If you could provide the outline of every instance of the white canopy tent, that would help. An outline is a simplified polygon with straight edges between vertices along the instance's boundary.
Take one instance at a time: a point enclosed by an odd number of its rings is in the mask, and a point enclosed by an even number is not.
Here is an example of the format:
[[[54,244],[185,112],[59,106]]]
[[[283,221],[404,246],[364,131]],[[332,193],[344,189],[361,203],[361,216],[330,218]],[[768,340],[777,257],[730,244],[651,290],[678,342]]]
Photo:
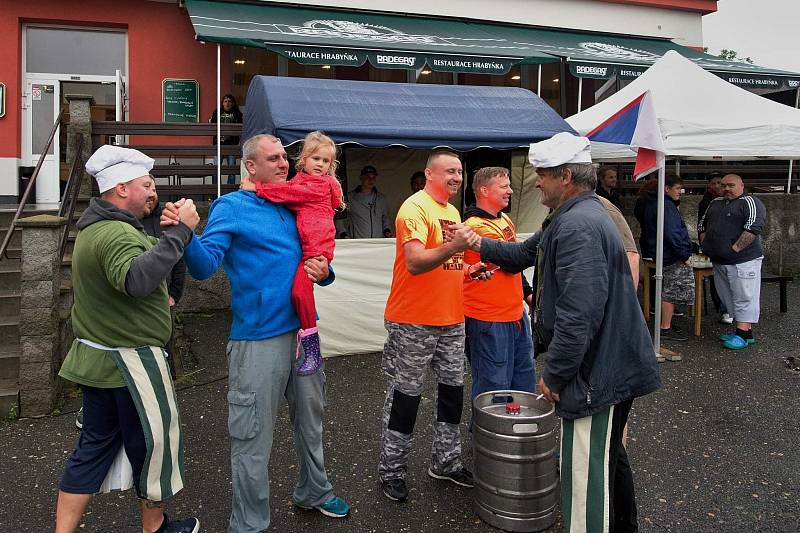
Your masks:
[[[637,79],[615,94],[594,106],[571,117],[566,120],[579,134],[584,135],[635,98],[649,89],[652,95],[660,127],[664,137],[667,156],[677,156],[683,158],[741,160],[764,158],[791,160],[800,158],[800,111],[754,94],[727,82],[698,66],[674,51],[669,51]],[[635,159],[635,153],[628,146],[603,143],[592,143],[592,158],[597,161],[618,161]]]
[[[636,80],[614,95],[594,106],[567,119],[568,123],[581,135],[585,135],[604,122],[640,95],[648,91],[651,95],[665,147],[665,155],[699,159],[749,159],[766,158],[790,160],[788,190],[791,186],[791,160],[800,157],[800,110],[771,101],[733,85],[704,70],[674,51],[669,51]],[[656,270],[655,274],[656,288],[654,331],[655,352],[660,352],[660,334],[663,251],[663,228],[664,166],[662,162],[659,172],[659,199],[657,217]],[[635,159],[636,154],[629,145],[592,142],[592,158],[596,161],[615,161]]]

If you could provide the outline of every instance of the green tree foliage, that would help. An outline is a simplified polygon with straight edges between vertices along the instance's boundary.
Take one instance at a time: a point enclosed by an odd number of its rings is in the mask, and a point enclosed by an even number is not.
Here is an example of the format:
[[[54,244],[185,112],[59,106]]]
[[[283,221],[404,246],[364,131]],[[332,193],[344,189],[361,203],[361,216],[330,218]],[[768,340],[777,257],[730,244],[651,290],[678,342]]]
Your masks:
[[[726,60],[744,62],[751,64],[753,64],[753,60],[749,57],[739,57],[737,52],[733,50],[725,49],[720,50],[719,57]]]

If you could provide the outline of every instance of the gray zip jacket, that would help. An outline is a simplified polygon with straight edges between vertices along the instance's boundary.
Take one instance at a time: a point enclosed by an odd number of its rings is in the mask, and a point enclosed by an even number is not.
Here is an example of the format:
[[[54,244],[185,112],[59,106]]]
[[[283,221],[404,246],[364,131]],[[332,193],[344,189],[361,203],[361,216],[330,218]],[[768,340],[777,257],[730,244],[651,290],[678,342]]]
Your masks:
[[[584,192],[566,201],[545,229],[521,243],[509,243],[488,239],[481,241],[481,260],[494,263],[509,271],[520,271],[536,263],[537,245],[543,250],[542,272],[542,291],[538,299],[537,333],[543,336],[540,340],[548,349],[542,378],[549,388],[561,397],[555,408],[558,415],[569,420],[589,416],[607,407],[653,392],[661,386],[659,371],[651,339],[630,278],[630,269],[622,241],[606,209],[594,193]]]
[[[746,193],[729,201],[722,196],[711,201],[697,228],[698,234],[705,234],[701,244],[701,249],[714,263],[728,265],[739,264],[753,260],[763,256],[763,250],[760,236],[766,220],[766,208],[760,199]],[[731,248],[741,235],[744,230],[757,236],[755,240],[748,246],[737,253]]]

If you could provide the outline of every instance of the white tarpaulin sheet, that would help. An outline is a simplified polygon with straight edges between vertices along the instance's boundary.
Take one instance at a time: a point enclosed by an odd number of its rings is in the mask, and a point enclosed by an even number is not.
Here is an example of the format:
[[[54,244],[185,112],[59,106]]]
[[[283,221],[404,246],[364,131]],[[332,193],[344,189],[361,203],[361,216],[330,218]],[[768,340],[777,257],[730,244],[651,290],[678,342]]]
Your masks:
[[[357,240],[337,240],[333,265],[336,276],[335,283],[326,287],[316,287],[314,292],[319,319],[318,323],[323,353],[326,357],[339,355],[382,351],[386,335],[383,320],[384,309],[390,290],[395,252],[395,239],[361,239]],[[519,240],[524,240],[528,235],[518,235]],[[531,270],[524,273],[530,280]]]
[[[754,94],[731,84],[704,70],[674,51],[669,51],[639,77],[617,93],[590,108],[567,119],[568,123],[583,136],[607,118],[646,91],[651,91],[660,127],[664,137],[667,155],[694,158],[753,159],[763,157],[782,159],[800,159],[800,111]],[[627,146],[603,143],[592,143],[592,157],[594,161],[633,160],[636,154]]]

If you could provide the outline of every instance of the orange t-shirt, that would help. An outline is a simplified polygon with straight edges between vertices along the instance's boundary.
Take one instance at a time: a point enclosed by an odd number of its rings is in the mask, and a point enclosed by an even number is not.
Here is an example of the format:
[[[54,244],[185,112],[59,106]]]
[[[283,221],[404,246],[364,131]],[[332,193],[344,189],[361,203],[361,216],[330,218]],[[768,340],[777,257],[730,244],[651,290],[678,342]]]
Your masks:
[[[438,247],[443,243],[442,226],[460,222],[460,215],[456,208],[450,204],[442,205],[437,202],[423,189],[409,197],[399,209],[396,220],[396,251],[391,288],[384,315],[386,320],[399,323],[439,326],[451,325],[463,322],[463,253],[458,253],[432,270],[418,275],[412,275],[407,271],[404,245],[413,240],[421,241],[427,250]]]
[[[479,320],[493,322],[509,322],[521,320],[523,311],[523,295],[521,277],[521,273],[513,274],[498,269],[489,281],[478,281],[464,280],[464,315]],[[482,237],[505,241],[515,241],[516,235],[515,225],[506,214],[502,213],[499,218],[489,219],[473,216],[466,220],[465,224],[471,227]],[[463,262],[467,265],[475,264],[480,261],[480,254],[469,249],[465,254]]]

